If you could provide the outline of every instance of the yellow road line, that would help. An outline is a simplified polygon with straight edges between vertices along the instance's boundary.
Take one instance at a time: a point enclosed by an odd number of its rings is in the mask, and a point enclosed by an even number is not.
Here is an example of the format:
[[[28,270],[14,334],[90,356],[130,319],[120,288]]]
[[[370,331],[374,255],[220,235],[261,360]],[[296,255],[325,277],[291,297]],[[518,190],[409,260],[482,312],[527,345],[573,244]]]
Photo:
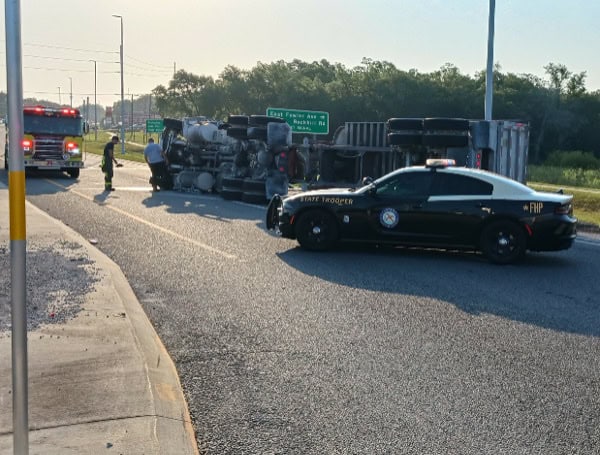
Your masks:
[[[233,255],[212,247],[206,244],[181,235],[175,232],[150,222],[126,211],[110,205],[103,204],[102,206],[128,217],[138,222],[183,241],[193,244],[193,245],[229,259],[238,259],[237,256]],[[48,182],[67,191],[71,192],[85,199],[95,203],[98,203],[94,198],[62,185],[51,180],[45,179]]]

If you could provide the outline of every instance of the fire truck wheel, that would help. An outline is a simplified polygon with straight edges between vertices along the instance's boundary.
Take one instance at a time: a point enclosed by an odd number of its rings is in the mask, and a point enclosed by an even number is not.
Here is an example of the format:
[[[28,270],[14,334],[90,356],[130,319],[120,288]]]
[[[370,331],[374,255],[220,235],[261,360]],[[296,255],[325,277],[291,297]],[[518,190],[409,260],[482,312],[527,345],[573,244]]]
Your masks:
[[[249,118],[248,116],[240,115],[229,115],[228,118],[227,123],[238,126],[247,126],[249,122]]]
[[[469,121],[465,119],[451,118],[427,118],[423,120],[424,130],[433,130],[456,131],[469,131]]]
[[[80,169],[78,168],[72,168],[74,169],[69,169],[67,172],[70,177],[74,179],[76,179],[79,177],[80,173]]]
[[[393,133],[389,133],[388,136],[389,143],[392,145],[402,146],[417,145],[421,145],[423,137],[421,134],[413,134]]]
[[[419,131],[423,130],[423,119],[413,118],[392,118],[387,121],[388,129],[391,130],[410,130]]]
[[[269,123],[286,123],[285,119],[280,117],[276,117],[264,115],[251,115],[249,119],[249,124],[253,126],[265,126]]]
[[[429,135],[427,134],[422,136],[423,145],[427,146],[438,147],[464,147],[468,145],[468,136],[464,135]]]

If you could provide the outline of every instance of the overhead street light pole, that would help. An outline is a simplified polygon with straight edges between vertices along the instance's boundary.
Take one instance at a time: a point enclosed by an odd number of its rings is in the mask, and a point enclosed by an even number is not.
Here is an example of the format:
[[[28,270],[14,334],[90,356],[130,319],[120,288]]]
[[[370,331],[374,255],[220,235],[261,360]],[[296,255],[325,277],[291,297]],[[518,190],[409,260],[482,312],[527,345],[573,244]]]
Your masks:
[[[97,115],[97,98],[96,100],[97,94],[97,61],[95,60],[89,60],[94,63],[94,121],[95,125],[94,129],[95,133],[95,141],[97,141],[97,132],[98,128]]]
[[[486,82],[485,109],[485,120],[492,120],[493,89],[493,63],[494,41],[494,28],[495,6],[495,0],[489,0],[489,8],[488,31],[487,61]]]
[[[21,13],[19,0],[5,0],[5,25],[7,96],[7,113],[12,125],[7,133],[8,145],[8,184],[9,198],[10,274],[11,324],[12,408],[13,454],[29,455],[28,378],[27,325],[26,232],[25,177],[24,162],[20,144],[23,137],[23,97],[21,41]],[[1,401],[5,407],[4,396]]]
[[[72,77],[69,77],[70,81],[70,107],[72,108],[73,104],[72,106],[72,97],[73,93],[72,88]]]
[[[59,101],[59,105],[62,106],[61,95],[61,90],[60,86],[56,88],[58,88]]]
[[[125,132],[124,121],[125,117],[124,94],[124,74],[123,70],[124,64],[123,38],[123,16],[113,14],[112,16],[120,19],[120,30],[121,34],[120,47],[120,64],[121,86],[121,153],[125,155]]]

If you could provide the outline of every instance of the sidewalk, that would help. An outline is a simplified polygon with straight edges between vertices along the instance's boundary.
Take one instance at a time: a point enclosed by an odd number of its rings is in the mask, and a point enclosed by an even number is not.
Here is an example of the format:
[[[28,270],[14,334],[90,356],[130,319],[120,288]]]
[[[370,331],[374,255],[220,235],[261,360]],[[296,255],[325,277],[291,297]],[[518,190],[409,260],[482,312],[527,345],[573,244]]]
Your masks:
[[[175,367],[118,266],[105,256],[87,240],[27,202],[27,269],[29,413],[29,454],[49,455],[86,454],[198,454],[192,426]],[[8,189],[0,183],[0,266],[3,270],[0,279],[0,454],[13,454],[12,415],[12,387],[10,309],[10,254]]]

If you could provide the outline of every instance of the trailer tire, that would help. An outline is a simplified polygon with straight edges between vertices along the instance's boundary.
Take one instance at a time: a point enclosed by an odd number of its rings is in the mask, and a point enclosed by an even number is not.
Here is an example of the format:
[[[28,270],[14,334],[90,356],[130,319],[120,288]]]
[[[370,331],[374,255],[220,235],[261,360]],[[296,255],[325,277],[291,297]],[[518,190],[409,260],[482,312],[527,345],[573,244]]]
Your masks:
[[[265,141],[267,140],[267,129],[263,127],[249,127],[247,131],[247,135],[248,139],[252,139],[256,140]]]
[[[249,118],[249,125],[254,126],[265,126],[269,123],[286,123],[285,119],[279,117],[263,115],[251,115]]]
[[[231,125],[242,126],[247,126],[249,122],[249,117],[244,115],[229,115],[228,118],[227,122]]]
[[[231,127],[227,129],[227,136],[231,137],[232,138],[242,140],[246,140],[248,139],[248,135],[247,128],[245,127]]]
[[[265,191],[261,193],[259,192],[243,192],[241,198],[242,201],[247,203],[261,205],[266,205],[268,202]]]
[[[244,179],[236,177],[223,177],[222,182],[222,188],[224,189],[235,190],[239,190],[241,191],[244,181]]]
[[[221,197],[226,200],[241,200],[242,196],[242,191],[240,190],[229,189],[223,188],[220,193]]]
[[[423,130],[423,119],[411,118],[390,118],[387,122],[388,129],[393,131],[396,130],[412,130],[419,131]]]
[[[427,146],[436,147],[463,147],[468,146],[468,136],[464,135],[439,135],[427,134],[422,137],[423,145]]]
[[[465,119],[453,118],[427,118],[423,120],[423,130],[459,131],[469,131],[469,121]]]
[[[242,189],[245,192],[254,192],[256,193],[261,192],[265,193],[265,180],[247,178],[243,180]]]
[[[417,145],[421,145],[423,142],[423,136],[420,134],[413,134],[395,133],[388,133],[388,140],[390,145],[402,146]]]
[[[222,187],[220,193],[221,197],[226,200],[241,200],[242,196],[242,191],[243,179],[234,177],[223,177],[222,182]]]

